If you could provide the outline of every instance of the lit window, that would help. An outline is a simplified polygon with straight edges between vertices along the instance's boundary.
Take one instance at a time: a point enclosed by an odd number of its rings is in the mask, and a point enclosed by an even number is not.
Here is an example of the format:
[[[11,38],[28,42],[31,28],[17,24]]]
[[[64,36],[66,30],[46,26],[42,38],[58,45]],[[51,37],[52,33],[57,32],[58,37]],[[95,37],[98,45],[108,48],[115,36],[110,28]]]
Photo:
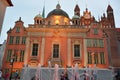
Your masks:
[[[33,44],[32,55],[33,56],[37,56],[38,54],[38,44]]]
[[[59,58],[59,44],[54,44],[53,47],[53,58]]]
[[[74,46],[74,57],[80,57],[80,45],[76,44]]]

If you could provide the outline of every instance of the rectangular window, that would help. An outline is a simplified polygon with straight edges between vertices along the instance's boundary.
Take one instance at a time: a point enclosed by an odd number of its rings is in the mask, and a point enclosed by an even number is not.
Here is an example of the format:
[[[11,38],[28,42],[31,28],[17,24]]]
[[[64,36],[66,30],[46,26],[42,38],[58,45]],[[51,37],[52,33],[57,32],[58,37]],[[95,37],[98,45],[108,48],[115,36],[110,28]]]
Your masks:
[[[88,64],[92,64],[92,57],[91,52],[88,52]]]
[[[20,62],[24,62],[24,55],[25,51],[23,50],[21,50],[20,53]]]
[[[79,44],[75,44],[74,47],[74,57],[80,57],[80,45]]]
[[[17,33],[20,32],[20,27],[16,27],[16,31]]]
[[[87,47],[92,47],[92,39],[87,39]]]
[[[94,57],[94,64],[98,64],[98,54],[99,53],[95,52]]]
[[[96,28],[94,28],[94,34],[97,35],[98,33],[98,29]]]
[[[54,44],[53,47],[53,58],[59,58],[59,44]]]
[[[38,44],[33,44],[32,55],[33,56],[37,56],[38,54]]]
[[[10,36],[9,43],[9,44],[13,44],[14,40],[14,36]]]
[[[100,52],[100,62],[101,64],[105,64],[105,59],[104,52]]]
[[[93,39],[87,39],[87,47],[93,47]]]
[[[104,43],[102,39],[100,39],[99,42],[99,47],[102,47],[100,48],[104,47]]]
[[[22,38],[22,44],[26,44],[26,37],[24,35]]]
[[[20,42],[20,36],[16,36],[16,44],[19,44]]]
[[[93,47],[97,47],[97,39],[93,39]]]
[[[7,54],[6,61],[9,62],[11,61],[12,51],[11,49],[7,51]]]
[[[14,50],[14,62],[18,62],[17,61],[18,56],[17,58],[18,50]]]

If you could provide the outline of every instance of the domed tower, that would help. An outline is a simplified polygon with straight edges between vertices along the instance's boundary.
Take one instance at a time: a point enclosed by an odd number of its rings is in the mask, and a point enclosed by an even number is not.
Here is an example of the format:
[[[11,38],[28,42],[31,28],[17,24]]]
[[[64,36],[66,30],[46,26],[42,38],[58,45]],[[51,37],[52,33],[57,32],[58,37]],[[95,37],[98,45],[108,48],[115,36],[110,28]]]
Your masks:
[[[114,15],[112,7],[109,5],[108,4],[107,11],[107,19],[109,20],[109,24],[110,23],[112,28],[116,28],[115,27]]]
[[[62,10],[60,5],[59,2],[56,6],[56,9],[52,10],[47,16],[46,23],[46,25],[70,25],[70,20],[68,14],[64,11]]]
[[[35,16],[34,20],[34,24],[37,24],[42,25],[43,23],[43,18],[41,14],[39,12],[39,14]]]
[[[72,25],[80,25],[80,17],[78,15],[74,15],[72,18]]]

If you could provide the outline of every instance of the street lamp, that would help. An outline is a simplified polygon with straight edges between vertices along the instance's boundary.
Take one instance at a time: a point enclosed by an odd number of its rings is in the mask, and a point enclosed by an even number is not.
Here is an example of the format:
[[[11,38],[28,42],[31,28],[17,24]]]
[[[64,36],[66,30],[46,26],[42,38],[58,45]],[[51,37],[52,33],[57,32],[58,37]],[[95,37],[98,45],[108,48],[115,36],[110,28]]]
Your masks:
[[[13,67],[15,56],[16,55],[13,55],[10,62],[11,68],[10,79],[11,80],[12,80],[12,73]]]

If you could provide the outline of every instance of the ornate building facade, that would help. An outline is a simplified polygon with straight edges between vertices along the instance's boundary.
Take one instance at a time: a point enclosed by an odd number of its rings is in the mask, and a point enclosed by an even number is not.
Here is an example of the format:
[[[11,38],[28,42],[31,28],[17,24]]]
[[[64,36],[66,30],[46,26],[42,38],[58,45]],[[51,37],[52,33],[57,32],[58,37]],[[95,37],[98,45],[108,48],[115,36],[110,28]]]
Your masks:
[[[107,16],[104,14],[98,22],[95,18],[88,9],[87,7],[82,16],[80,14],[80,9],[79,5],[76,5],[74,9],[74,16],[70,19],[68,14],[64,11],[61,8],[60,4],[59,3],[55,6],[57,7],[49,13],[48,14],[46,18],[40,14],[36,15],[34,19],[34,24],[29,24],[27,28],[26,26],[25,28],[24,23],[20,18],[19,20],[15,22],[15,26],[7,32],[8,35],[6,45],[5,53],[3,61],[3,69],[5,73],[11,69],[11,60],[15,61],[12,63],[13,71],[22,69],[24,65],[29,65],[29,67],[37,67],[39,63],[44,67],[46,67],[51,63],[52,68],[56,64],[58,64],[60,68],[61,67],[70,67],[74,66],[75,63],[78,63],[80,69],[81,68],[87,66],[92,67],[97,66],[95,67],[104,68],[109,68],[109,66],[118,67],[120,67],[120,63],[118,62],[120,59],[120,45],[119,47],[120,41],[120,29],[116,28],[115,29],[114,15],[112,7],[108,4],[107,11]]]
[[[6,7],[13,6],[12,2],[10,1],[12,0],[0,0],[0,35],[1,33],[3,22],[6,9]]]

